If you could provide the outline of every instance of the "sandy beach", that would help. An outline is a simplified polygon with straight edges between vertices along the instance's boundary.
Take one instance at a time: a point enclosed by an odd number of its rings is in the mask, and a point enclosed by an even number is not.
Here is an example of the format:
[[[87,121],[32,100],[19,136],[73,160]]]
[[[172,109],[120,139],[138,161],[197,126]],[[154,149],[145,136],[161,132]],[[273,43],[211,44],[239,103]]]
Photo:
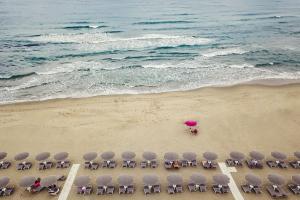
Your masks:
[[[15,154],[26,150],[31,153],[30,159],[34,162],[35,155],[40,152],[48,151],[53,154],[62,151],[68,151],[73,163],[83,163],[82,155],[90,151],[103,152],[109,150],[116,152],[116,160],[121,161],[121,152],[128,150],[136,152],[138,161],[140,162],[142,153],[148,150],[156,152],[162,161],[164,152],[174,151],[180,154],[187,151],[197,152],[198,160],[202,160],[202,153],[206,151],[215,151],[219,156],[218,161],[222,162],[227,158],[230,151],[237,150],[247,154],[252,150],[262,151],[270,159],[270,152],[275,150],[285,152],[292,160],[294,151],[299,150],[300,132],[300,84],[293,84],[278,86],[265,86],[252,84],[218,88],[204,88],[192,91],[155,94],[101,96],[89,98],[75,99],[61,99],[38,102],[33,102],[5,105],[0,105],[0,131],[1,151],[8,151],[8,159],[12,160]],[[219,199],[220,195],[213,194],[211,190],[204,194],[192,194],[187,191],[178,195],[169,195],[165,192],[166,176],[171,173],[165,170],[161,164],[158,169],[123,169],[119,166],[115,170],[101,169],[93,171],[85,170],[81,167],[77,175],[85,174],[91,176],[93,184],[98,175],[111,174],[115,183],[119,174],[130,174],[134,176],[137,189],[134,195],[122,196],[117,194],[106,197],[98,197],[94,194],[87,197],[77,196],[73,187],[68,199],[170,199]],[[24,172],[16,171],[14,164],[9,170],[0,170],[0,176],[7,176],[11,178],[13,184],[17,184],[21,176],[30,174],[43,177],[54,174],[63,174],[68,175],[68,169],[64,170],[53,169],[43,172],[39,172],[34,165],[32,170]],[[163,187],[161,194],[145,197],[142,191],[142,176],[149,173],[158,174]],[[186,184],[192,173],[199,172],[205,175],[211,184],[213,175],[221,170],[209,171],[197,166],[197,168],[181,169],[177,172],[182,175]],[[283,175],[289,182],[290,176],[300,172],[291,168],[285,170],[265,168],[262,170],[255,170],[254,173],[260,175],[267,184],[267,174],[274,172]],[[46,192],[35,195],[28,195],[23,189],[18,187],[16,193],[7,199],[56,199],[48,196]],[[190,135],[183,123],[186,119],[194,119],[198,121],[200,133],[196,136]],[[252,171],[245,167],[232,174],[238,186],[243,183],[245,174]],[[243,194],[244,199],[270,199],[266,191],[259,197],[249,194]],[[233,199],[232,194],[222,195],[222,199]],[[295,195],[290,195],[289,199],[296,199]]]

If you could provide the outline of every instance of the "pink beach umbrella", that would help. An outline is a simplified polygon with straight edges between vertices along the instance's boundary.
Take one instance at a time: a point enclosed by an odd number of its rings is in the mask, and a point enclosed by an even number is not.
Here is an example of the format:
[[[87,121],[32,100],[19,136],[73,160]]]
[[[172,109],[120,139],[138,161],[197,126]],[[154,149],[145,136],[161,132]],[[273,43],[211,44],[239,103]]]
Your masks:
[[[193,120],[188,120],[187,122],[186,120],[184,124],[189,127],[192,127],[197,126],[197,121]]]

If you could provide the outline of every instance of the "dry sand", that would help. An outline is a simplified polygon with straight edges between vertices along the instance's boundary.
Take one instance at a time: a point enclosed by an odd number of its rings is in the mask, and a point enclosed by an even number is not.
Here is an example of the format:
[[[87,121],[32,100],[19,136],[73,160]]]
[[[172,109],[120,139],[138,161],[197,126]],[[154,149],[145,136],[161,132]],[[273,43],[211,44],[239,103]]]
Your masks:
[[[159,159],[163,159],[163,154],[168,151],[174,151],[180,153],[187,151],[195,151],[198,155],[198,159],[202,159],[202,153],[206,151],[215,151],[219,156],[219,161],[224,161],[230,151],[237,150],[246,153],[255,149],[265,153],[270,159],[270,152],[276,150],[287,153],[292,160],[293,151],[300,150],[300,84],[292,84],[283,86],[271,86],[243,85],[220,88],[204,88],[192,91],[156,94],[103,96],[80,99],[65,99],[7,105],[0,106],[0,131],[1,151],[9,152],[8,159],[13,159],[14,155],[22,151],[30,152],[32,162],[37,152],[48,151],[54,153],[67,150],[73,163],[83,163],[82,154],[89,151],[101,152],[111,150],[116,152],[116,158],[120,161],[120,155],[123,151],[130,150],[137,153],[137,159],[140,160],[142,152],[146,150],[154,151],[159,155]],[[157,169],[123,169],[119,167],[113,170],[101,169],[94,171],[80,169],[77,175],[84,174],[90,175],[94,183],[97,175],[112,174],[115,183],[119,174],[130,174],[134,176],[137,189],[135,195],[123,196],[116,195],[105,197],[99,197],[94,194],[88,197],[77,196],[73,187],[68,199],[166,199],[219,199],[220,195],[213,194],[211,190],[205,194],[187,192],[177,195],[167,195],[165,191],[166,176],[170,173],[161,166]],[[155,173],[160,176],[164,191],[158,195],[144,196],[142,190],[142,176],[148,173]],[[0,176],[9,176],[15,185],[22,176],[29,174],[43,176],[55,174],[68,174],[68,170],[60,170],[52,169],[41,173],[35,167],[27,172],[17,172],[14,166],[7,170],[0,170]],[[285,176],[288,181],[291,175],[300,172],[290,168],[286,170],[274,169],[252,170],[245,167],[232,175],[238,184],[243,183],[243,178],[245,174],[251,171],[259,175],[267,182],[266,177],[268,173],[277,172]],[[210,171],[198,167],[193,169],[182,169],[178,171],[187,183],[190,175],[195,172],[200,172],[207,176],[209,183],[212,183],[212,175],[220,172],[220,170]],[[182,122],[188,119],[197,119],[200,124],[200,133],[197,137],[189,135]],[[18,187],[16,193],[7,199],[56,199],[44,193],[30,196]],[[245,199],[270,199],[265,191],[259,198],[249,194],[243,195]],[[232,194],[221,196],[224,200],[233,199]],[[288,199],[297,199],[291,195]]]

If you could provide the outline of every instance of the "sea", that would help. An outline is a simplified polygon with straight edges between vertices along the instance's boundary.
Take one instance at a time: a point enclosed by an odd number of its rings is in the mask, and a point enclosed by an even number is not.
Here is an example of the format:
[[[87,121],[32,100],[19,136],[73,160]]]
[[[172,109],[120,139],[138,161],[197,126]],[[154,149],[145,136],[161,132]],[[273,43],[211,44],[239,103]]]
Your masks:
[[[75,98],[101,95],[154,93],[189,90],[209,86],[222,86],[263,79],[300,79],[300,0],[135,0],[0,0],[0,104],[16,102],[33,101],[60,98]]]

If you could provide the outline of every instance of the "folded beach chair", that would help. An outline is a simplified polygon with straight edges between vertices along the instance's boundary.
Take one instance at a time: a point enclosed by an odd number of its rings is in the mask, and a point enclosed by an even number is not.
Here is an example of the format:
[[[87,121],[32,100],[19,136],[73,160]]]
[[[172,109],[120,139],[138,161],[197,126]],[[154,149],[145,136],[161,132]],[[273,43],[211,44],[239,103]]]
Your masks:
[[[267,165],[271,168],[275,167],[278,168],[286,168],[288,167],[286,163],[285,162],[285,161],[287,157],[286,155],[280,152],[276,152],[278,151],[274,152],[271,152],[272,157],[276,160],[270,160],[266,161]]]
[[[297,175],[292,176],[292,183],[288,184],[288,187],[291,192],[296,195],[300,195],[300,176],[299,174]]]
[[[252,151],[248,154],[250,155],[251,159],[246,161],[247,164],[249,168],[254,169],[262,169],[263,167],[262,160],[263,160],[265,156],[261,153],[257,151]]]
[[[183,159],[181,161],[181,166],[184,167],[195,167],[197,166],[197,162],[196,159],[197,155],[195,153],[191,152],[186,152],[182,154]]]
[[[246,182],[247,183],[241,186],[242,190],[246,193],[250,193],[261,194],[261,186],[262,182],[260,178],[259,177],[252,174],[247,174],[245,177]]]
[[[109,194],[113,194],[114,190],[114,186],[112,184],[112,177],[108,175],[102,175],[104,176],[99,176],[96,180],[97,186],[97,190],[96,194],[99,195]]]
[[[127,152],[123,152],[122,155],[123,160],[122,167],[130,168],[134,168],[136,165],[136,161],[132,160],[135,158],[136,154],[134,152],[126,151]]]
[[[285,191],[284,190],[282,186],[283,186],[285,182],[284,178],[280,175],[276,174],[269,174],[268,177],[268,179],[271,184],[272,185],[267,186],[266,188],[268,192],[272,198],[287,198],[288,196],[287,192]]]
[[[158,164],[156,160],[156,156],[157,157],[155,153],[151,152],[144,152],[143,155],[144,160],[140,163],[141,168],[146,168],[148,167],[153,168],[157,168]]]
[[[217,158],[218,157],[216,153],[212,152],[205,152],[204,154],[203,152],[203,157],[207,160],[202,161],[202,166],[206,169],[216,169],[217,167],[217,163],[215,161]]]
[[[54,155],[54,159],[56,160],[56,168],[66,168],[70,167],[71,163],[69,160],[67,160],[69,154],[66,152],[60,152]]]
[[[21,152],[23,153],[20,153],[15,156],[15,160],[18,161],[22,161],[22,162],[17,164],[17,170],[27,170],[31,168],[32,166],[31,162],[28,162],[24,159],[27,159],[29,157],[29,153],[25,152]]]
[[[217,193],[223,194],[224,193],[228,193],[230,190],[228,185],[230,180],[226,175],[222,174],[218,174],[218,175],[213,176],[214,183],[212,187],[214,192]]]

